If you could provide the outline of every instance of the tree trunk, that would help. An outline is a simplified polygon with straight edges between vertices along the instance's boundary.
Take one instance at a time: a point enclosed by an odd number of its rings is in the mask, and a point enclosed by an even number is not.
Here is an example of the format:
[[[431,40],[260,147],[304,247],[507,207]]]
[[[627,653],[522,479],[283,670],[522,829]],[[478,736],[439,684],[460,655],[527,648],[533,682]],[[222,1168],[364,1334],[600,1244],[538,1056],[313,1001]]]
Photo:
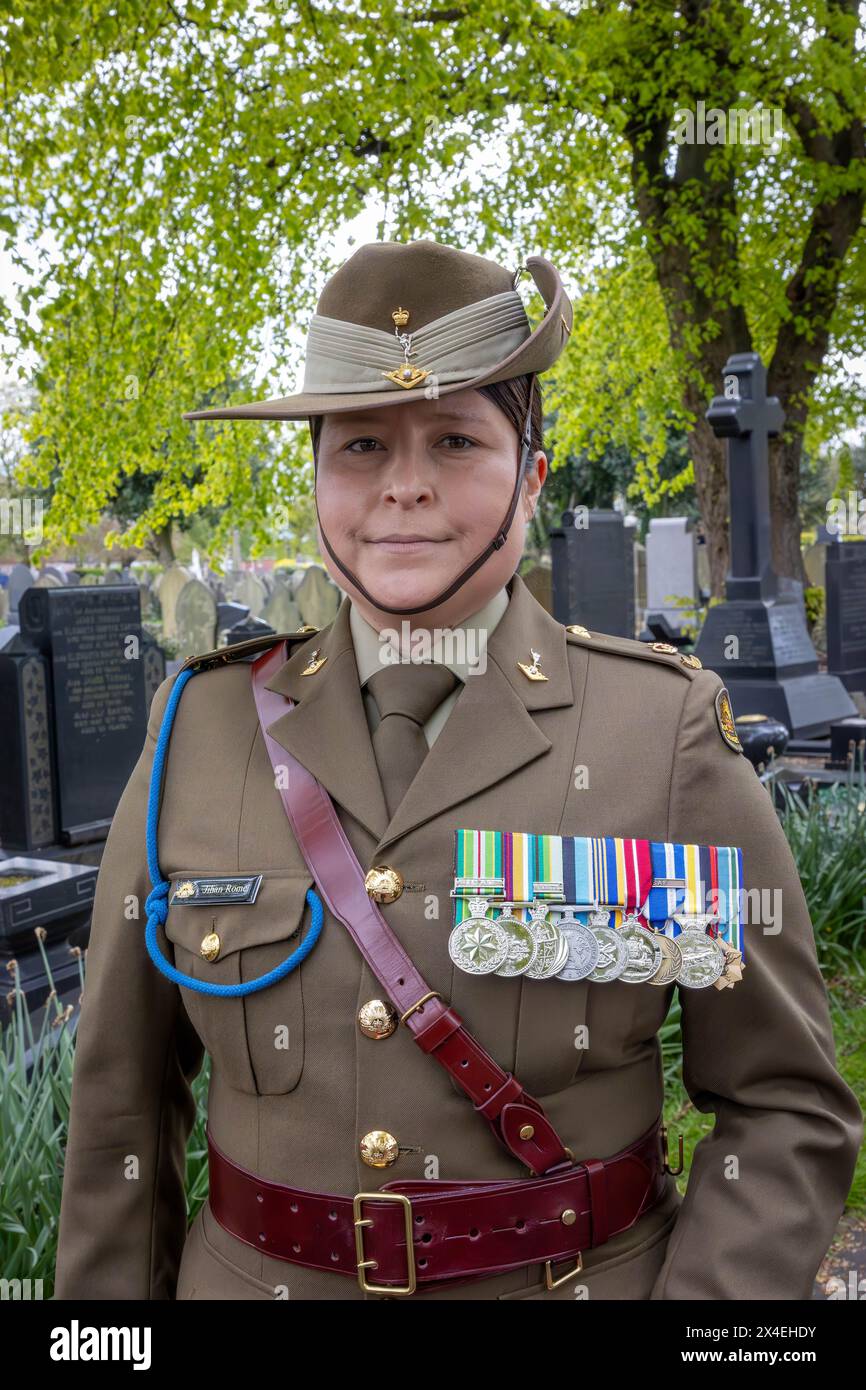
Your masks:
[[[172,539],[173,524],[169,522],[158,530],[152,532],[147,546],[150,551],[160,563],[167,567],[175,562],[175,556]]]
[[[770,440],[770,500],[772,524],[771,529],[771,550],[773,567],[777,574],[793,578],[808,585],[808,580],[803,563],[800,539],[801,535],[801,522],[799,510],[799,481],[803,439],[798,430],[790,440],[776,439]]]
[[[689,450],[694,469],[697,501],[705,531],[710,574],[710,586],[712,597],[723,597],[729,559],[728,489],[726,451],[722,441],[717,439],[704,417],[705,404],[702,398],[697,406],[691,402],[691,408],[696,410],[697,422],[689,437]]]

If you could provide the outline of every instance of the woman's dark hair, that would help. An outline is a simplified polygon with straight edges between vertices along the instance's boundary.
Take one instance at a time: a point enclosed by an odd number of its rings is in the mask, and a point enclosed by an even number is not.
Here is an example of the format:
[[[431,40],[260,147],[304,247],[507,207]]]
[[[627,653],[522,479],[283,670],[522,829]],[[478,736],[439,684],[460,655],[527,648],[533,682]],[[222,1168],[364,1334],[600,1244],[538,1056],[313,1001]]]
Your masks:
[[[529,400],[529,391],[532,377],[529,373],[477,388],[479,392],[487,397],[506,415],[520,439]],[[531,420],[531,450],[535,452],[543,449],[543,415],[540,384],[536,376],[534,387]],[[314,455],[317,451],[323,416],[317,415],[308,418]]]

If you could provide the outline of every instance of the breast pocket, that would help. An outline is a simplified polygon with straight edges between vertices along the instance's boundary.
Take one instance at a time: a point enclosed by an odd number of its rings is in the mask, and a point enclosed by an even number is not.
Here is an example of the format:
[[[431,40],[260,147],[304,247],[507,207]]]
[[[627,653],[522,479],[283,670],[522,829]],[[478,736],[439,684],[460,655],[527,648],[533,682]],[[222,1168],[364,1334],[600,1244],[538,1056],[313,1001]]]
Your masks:
[[[172,874],[165,934],[173,949],[176,968],[198,981],[224,985],[251,982],[277,967],[303,942],[311,926],[311,912],[305,896],[313,881],[308,877],[277,871],[264,871],[254,901],[228,903],[175,897],[176,886],[200,879],[201,871]],[[180,985],[189,1017],[223,1079],[235,1089],[252,1094],[286,1094],[298,1085],[304,1064],[303,963],[275,983],[239,997],[214,996]]]

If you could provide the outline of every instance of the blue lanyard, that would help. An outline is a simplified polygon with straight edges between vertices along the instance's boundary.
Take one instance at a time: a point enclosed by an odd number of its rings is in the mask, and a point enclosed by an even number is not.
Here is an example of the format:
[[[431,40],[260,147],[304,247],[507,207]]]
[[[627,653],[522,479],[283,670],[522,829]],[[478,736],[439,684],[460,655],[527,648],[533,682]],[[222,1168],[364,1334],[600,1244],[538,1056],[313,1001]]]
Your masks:
[[[277,982],[302,963],[317,942],[323,923],[323,908],[320,898],[312,888],[307,891],[306,900],[311,910],[311,926],[302,944],[278,966],[256,979],[243,983],[229,985],[204,982],[178,971],[163,955],[158,945],[157,930],[167,921],[169,884],[162,876],[158,860],[157,839],[159,804],[165,760],[175,715],[184,687],[195,672],[189,668],[178,675],[168,700],[161,724],[154,756],[149,788],[146,830],[146,846],[148,870],[152,888],[145,902],[147,918],[145,941],[151,960],[166,977],[176,983],[203,994],[225,997],[242,996],[265,988]]]

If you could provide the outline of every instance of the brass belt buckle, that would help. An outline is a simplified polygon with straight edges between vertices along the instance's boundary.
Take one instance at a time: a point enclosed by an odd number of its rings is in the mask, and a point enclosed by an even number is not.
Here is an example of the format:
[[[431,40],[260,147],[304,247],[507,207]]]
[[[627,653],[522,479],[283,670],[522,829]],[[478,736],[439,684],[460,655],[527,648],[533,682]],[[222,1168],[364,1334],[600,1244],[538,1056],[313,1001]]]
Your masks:
[[[552,1260],[545,1261],[545,1280],[547,1289],[551,1290],[561,1286],[575,1277],[583,1269],[582,1260],[582,1252],[578,1252],[577,1259],[575,1267],[564,1275],[554,1279],[552,1273]]]
[[[358,1277],[360,1288],[365,1292],[376,1292],[397,1295],[409,1295],[415,1292],[417,1285],[413,1239],[411,1201],[403,1194],[379,1192],[360,1192],[353,1197],[353,1205]],[[373,1224],[372,1218],[365,1218],[362,1214],[362,1202],[368,1199],[397,1202],[403,1204],[406,1234],[408,1283],[404,1286],[394,1286],[370,1284],[365,1278],[364,1269],[377,1267],[377,1261],[365,1259],[363,1240],[363,1227]]]

